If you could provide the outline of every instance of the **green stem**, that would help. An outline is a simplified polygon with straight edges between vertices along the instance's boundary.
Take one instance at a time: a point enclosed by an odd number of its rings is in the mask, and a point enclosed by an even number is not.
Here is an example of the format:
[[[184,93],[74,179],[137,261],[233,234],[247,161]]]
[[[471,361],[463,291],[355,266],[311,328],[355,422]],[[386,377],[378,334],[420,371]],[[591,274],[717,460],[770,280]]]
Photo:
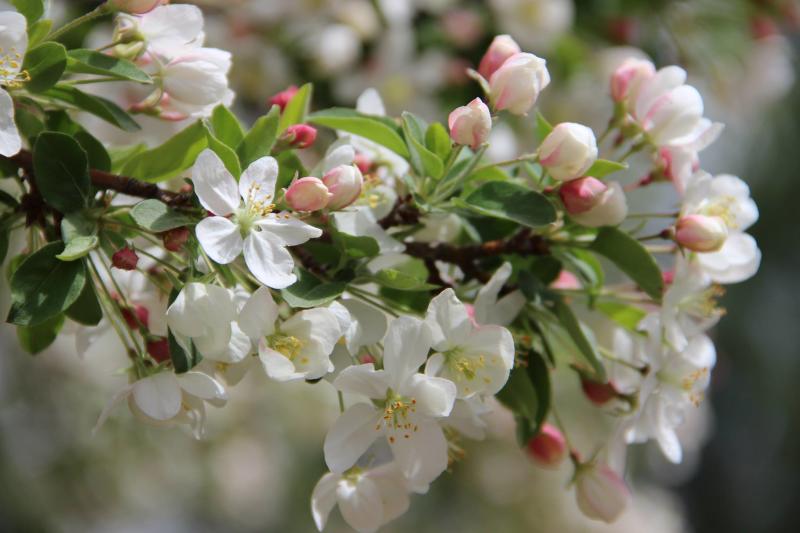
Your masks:
[[[67,33],[86,23],[112,12],[107,3],[103,3],[92,11],[81,16],[69,22],[60,28],[52,32],[48,35],[46,40],[55,40]]]
[[[501,166],[508,166],[516,164],[527,161],[533,161],[539,158],[537,153],[532,153],[530,154],[524,154],[516,158],[499,162],[486,165],[477,168],[474,172],[477,173],[490,168]]]

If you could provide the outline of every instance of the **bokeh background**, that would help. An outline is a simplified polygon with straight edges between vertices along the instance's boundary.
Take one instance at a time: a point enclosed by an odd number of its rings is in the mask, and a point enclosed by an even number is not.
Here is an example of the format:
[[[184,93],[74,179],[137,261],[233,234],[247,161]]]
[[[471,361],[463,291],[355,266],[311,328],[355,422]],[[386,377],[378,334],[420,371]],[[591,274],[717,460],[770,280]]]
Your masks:
[[[413,498],[410,512],[387,527],[386,531],[562,532],[769,532],[796,531],[800,518],[800,237],[795,200],[800,199],[800,88],[797,83],[800,11],[793,0],[330,0],[207,0],[197,3],[206,11],[208,42],[234,52],[232,84],[237,93],[236,111],[248,121],[265,111],[265,99],[292,83],[315,82],[315,108],[352,104],[364,88],[378,88],[390,113],[406,109],[440,120],[479,91],[463,74],[464,66],[474,66],[495,33],[511,33],[525,49],[546,57],[554,80],[541,102],[548,119],[587,122],[601,132],[609,115],[606,79],[613,66],[628,55],[648,54],[657,64],[682,64],[706,98],[707,115],[728,125],[721,139],[701,156],[704,169],[738,174],[750,183],[762,217],[753,230],[765,257],[757,277],[730,288],[722,302],[729,312],[714,333],[719,354],[709,398],[684,427],[685,464],[672,467],[648,446],[638,447],[630,457],[634,504],[618,523],[608,527],[582,519],[565,487],[566,471],[544,471],[531,465],[513,441],[510,420],[498,415],[487,442],[464,444],[469,457],[434,484],[429,495]],[[199,442],[180,430],[159,430],[139,424],[121,407],[94,438],[90,433],[100,409],[126,381],[121,372],[126,360],[108,337],[79,357],[69,334],[46,352],[32,358],[17,350],[14,329],[0,325],[0,531],[313,532],[308,495],[324,469],[321,447],[325,431],[338,412],[330,385],[276,385],[254,372],[235,390],[225,411],[211,410],[207,437]],[[523,152],[534,125],[520,119],[494,133],[494,158]],[[96,2],[54,1],[50,13],[57,19],[89,10]],[[102,24],[67,37],[77,43],[101,39],[111,28]],[[0,313],[8,310],[7,282],[0,280]],[[348,531],[335,511],[328,530]]]

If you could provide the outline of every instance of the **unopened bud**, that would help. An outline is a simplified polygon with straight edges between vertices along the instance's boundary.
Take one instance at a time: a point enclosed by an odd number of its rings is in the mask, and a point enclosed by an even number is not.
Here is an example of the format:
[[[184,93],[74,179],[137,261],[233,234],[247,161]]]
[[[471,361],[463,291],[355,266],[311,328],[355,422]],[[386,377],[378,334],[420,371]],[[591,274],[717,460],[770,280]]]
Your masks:
[[[629,489],[622,478],[607,465],[588,464],[579,466],[576,476],[576,499],[578,506],[584,515],[590,518],[610,523],[616,520],[629,504],[631,497]]]
[[[559,195],[568,213],[572,215],[577,214],[584,213],[590,210],[600,203],[608,187],[605,183],[593,177],[584,177],[567,182],[562,185],[559,190]]]
[[[478,70],[481,75],[488,80],[497,69],[510,57],[522,51],[519,46],[510,35],[498,35],[493,40],[480,62]]]
[[[287,128],[278,139],[275,150],[280,151],[291,148],[298,149],[304,149],[313,145],[316,139],[317,131],[314,127],[304,124],[297,124]]]
[[[353,162],[363,174],[368,174],[373,170],[374,164],[373,160],[367,155],[363,153],[357,153],[354,158]]]
[[[575,123],[560,123],[546,137],[538,150],[539,162],[550,174],[555,179],[561,181],[568,181],[582,176],[594,163],[597,159],[598,151],[595,135],[591,129],[583,125]]]
[[[581,378],[581,386],[584,393],[589,400],[595,405],[600,406],[604,405],[613,399],[618,398],[619,394],[614,385],[609,382],[600,382],[591,380],[586,378]]]
[[[181,250],[190,237],[190,231],[185,227],[178,228],[175,228],[162,234],[162,239],[165,249],[172,252],[177,252]]]
[[[565,439],[562,433],[554,426],[550,424],[544,424],[541,428],[539,434],[529,440],[527,447],[529,453],[536,463],[541,466],[551,468],[556,467],[561,464],[567,454],[567,448]]]
[[[285,110],[285,108],[298,91],[299,89],[297,86],[293,85],[278,93],[273,96],[267,101],[270,106],[276,105],[280,107],[281,111]]]
[[[137,266],[139,258],[135,251],[131,248],[126,246],[114,253],[112,257],[112,266],[122,270],[135,270]]]
[[[532,54],[520,52],[511,56],[493,73],[489,81],[491,102],[497,111],[505,110],[516,115],[526,115],[535,104],[541,91],[550,84],[550,76],[546,66],[546,61]]]
[[[162,0],[109,0],[108,4],[115,10],[136,15],[147,13],[163,3]]]
[[[454,142],[458,144],[469,146],[474,150],[486,142],[491,131],[492,123],[491,115],[489,109],[483,101],[479,98],[475,98],[466,106],[459,107],[452,111],[449,116],[448,123],[450,130],[450,135]]]
[[[728,229],[724,220],[720,217],[695,214],[682,217],[676,223],[674,234],[674,239],[681,247],[697,252],[714,252],[723,247],[728,235]]]
[[[631,95],[635,95],[643,82],[655,75],[655,68],[652,62],[645,60],[633,58],[629,58],[620,65],[612,75],[611,79],[610,88],[612,99],[616,102],[623,102]]]
[[[287,204],[293,209],[299,211],[316,211],[325,208],[333,196],[324,183],[319,179],[315,177],[303,177],[293,182],[287,190],[285,196]]]
[[[146,348],[147,352],[153,359],[159,363],[167,361],[170,359],[170,352],[168,338],[159,337],[161,338],[154,338],[146,342]]]
[[[338,210],[348,206],[354,202],[360,195],[363,183],[363,177],[359,169],[353,165],[340,165],[330,170],[323,176],[322,181],[332,195],[327,207],[332,210]]]
[[[615,226],[621,223],[626,217],[628,212],[627,201],[624,190],[618,182],[612,182],[607,184],[608,188],[601,196],[600,200],[590,209],[582,213],[572,214],[571,217],[578,223],[588,227]]]
[[[136,304],[132,309],[127,307],[121,307],[120,312],[130,330],[137,330],[143,327],[146,329],[149,327],[149,310],[142,305]]]
[[[567,270],[561,270],[558,276],[550,285],[551,288],[565,290],[576,290],[581,288],[581,284],[577,277],[571,272]]]

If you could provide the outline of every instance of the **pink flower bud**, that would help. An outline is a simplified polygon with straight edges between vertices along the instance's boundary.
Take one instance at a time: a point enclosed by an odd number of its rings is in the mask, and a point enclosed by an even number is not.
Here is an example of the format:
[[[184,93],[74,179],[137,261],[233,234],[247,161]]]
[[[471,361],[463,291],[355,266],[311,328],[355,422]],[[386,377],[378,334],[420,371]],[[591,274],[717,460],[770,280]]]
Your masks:
[[[316,211],[322,209],[328,205],[329,201],[333,196],[324,183],[319,178],[313,177],[303,177],[293,182],[288,189],[285,196],[286,201],[291,208],[298,211]]]
[[[573,215],[587,212],[597,205],[602,199],[604,194],[608,188],[603,182],[593,177],[584,177],[567,182],[562,185],[559,190],[560,197],[568,213]]]
[[[530,455],[539,466],[552,468],[556,467],[562,463],[567,453],[567,449],[565,439],[561,432],[551,424],[544,424],[541,429],[538,435],[529,440],[527,447]]]
[[[177,252],[181,250],[184,245],[188,240],[190,236],[190,231],[185,227],[179,227],[181,228],[176,228],[163,233],[162,240],[164,246],[168,251]]]
[[[558,276],[550,285],[553,289],[560,289],[575,290],[581,288],[581,284],[577,277],[572,273],[566,270],[561,270]]]
[[[595,405],[600,406],[604,405],[613,399],[618,397],[619,394],[615,387],[609,382],[604,383],[583,378],[581,380],[581,386],[584,393],[589,400]]]
[[[136,304],[133,309],[126,307],[121,307],[120,310],[122,316],[128,326],[132,330],[140,329],[140,327],[149,328],[149,310],[142,305]]]
[[[626,197],[623,189],[619,182],[611,182],[607,184],[607,189],[601,196],[600,200],[590,209],[582,213],[571,214],[572,219],[579,224],[589,227],[612,226],[618,225],[626,218],[628,210]]]
[[[168,340],[169,339],[161,337],[159,338],[155,338],[147,341],[146,344],[147,353],[156,361],[160,363],[170,360],[170,352]]]
[[[491,131],[492,123],[491,115],[489,109],[480,98],[475,98],[466,106],[459,107],[450,113],[448,121],[451,137],[455,143],[469,146],[474,150],[486,142]]]
[[[299,89],[296,85],[291,85],[286,89],[278,93],[271,97],[268,101],[269,106],[277,105],[280,107],[281,111],[285,110],[286,105],[288,104],[298,91]]]
[[[114,253],[112,257],[112,266],[122,270],[135,270],[139,259],[138,256],[132,248],[126,246]]]
[[[286,145],[291,148],[304,149],[313,145],[316,139],[317,131],[314,127],[304,124],[297,124],[287,128],[279,138],[278,143]]]
[[[568,181],[582,176],[594,163],[597,159],[598,151],[595,135],[591,129],[583,125],[575,123],[560,123],[545,138],[538,150],[539,163],[546,168],[553,178],[560,181]]]
[[[363,183],[363,177],[359,169],[353,165],[340,165],[330,170],[323,176],[322,181],[332,195],[327,207],[332,210],[338,210],[348,206],[354,202],[360,195]]]
[[[132,14],[140,15],[148,12],[154,9],[158,6],[165,2],[161,0],[110,0],[109,2],[110,6],[116,10]]]
[[[653,77],[655,73],[655,67],[650,61],[633,58],[629,58],[620,65],[612,75],[610,87],[612,99],[616,102],[622,102],[626,100],[629,95],[636,94],[643,81]]]
[[[616,520],[629,504],[631,497],[629,489],[622,478],[607,465],[591,465],[581,465],[578,470],[576,480],[576,498],[578,506],[585,516],[610,523]]]
[[[499,35],[495,37],[481,60],[478,70],[481,75],[488,80],[497,69],[510,57],[522,51],[519,46],[510,35]]]
[[[682,217],[676,222],[674,239],[680,246],[696,252],[711,252],[719,250],[724,244],[728,235],[728,229],[724,220],[720,217],[695,214]]]
[[[505,110],[516,115],[526,115],[535,104],[541,91],[550,84],[550,76],[546,66],[546,61],[532,54],[520,52],[511,56],[493,73],[489,81],[491,100],[495,109],[499,111]]]
[[[367,155],[363,153],[357,153],[354,159],[354,163],[363,174],[367,174],[373,170],[374,163],[371,158]]]

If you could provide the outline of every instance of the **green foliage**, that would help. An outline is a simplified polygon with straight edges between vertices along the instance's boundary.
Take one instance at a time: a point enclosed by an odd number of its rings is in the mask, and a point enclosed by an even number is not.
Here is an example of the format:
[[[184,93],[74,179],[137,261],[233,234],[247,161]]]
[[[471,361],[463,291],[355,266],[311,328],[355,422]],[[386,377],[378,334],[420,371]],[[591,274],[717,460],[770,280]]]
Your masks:
[[[308,83],[301,87],[287,104],[280,117],[278,128],[278,135],[294,124],[301,124],[305,122],[309,111],[313,90],[312,84]]]
[[[552,223],[556,220],[556,211],[553,205],[544,195],[515,183],[496,181],[491,181],[485,183],[466,197],[464,200],[454,199],[455,205],[481,215],[515,222],[529,227],[536,228]]]
[[[528,351],[526,364],[512,370],[508,381],[502,390],[498,393],[497,398],[514,412],[517,422],[517,434],[520,445],[524,445],[538,433],[547,416],[549,411],[551,396],[551,388],[548,368],[543,358],[535,352]]]
[[[11,0],[11,4],[16,8],[18,12],[25,16],[29,27],[44,15],[45,7],[44,0]]]
[[[99,245],[99,238],[95,235],[89,236],[78,236],[68,241],[63,251],[55,257],[62,261],[75,261],[87,255]]]
[[[404,158],[410,158],[410,154],[402,136],[402,130],[390,118],[364,114],[351,109],[341,108],[331,108],[326,110],[315,112],[308,117],[308,121],[314,124],[340,130],[363,137],[387,148]]]
[[[198,156],[208,145],[206,129],[202,122],[198,121],[179,132],[160,146],[140,153],[130,158],[122,169],[122,173],[149,182],[159,182],[174,178],[193,165]]]
[[[86,152],[90,168],[108,172],[111,170],[111,160],[109,155],[102,143],[86,131],[82,129],[73,134],[74,138]]]
[[[52,28],[53,23],[52,20],[47,19],[45,20],[39,20],[32,24],[31,25],[29,20],[28,31],[28,46],[32,48],[44,40],[47,36]]]
[[[554,128],[541,113],[542,112],[536,111],[536,133],[538,138],[540,142],[551,133]]]
[[[141,129],[140,127],[130,115],[110,100],[83,92],[73,86],[64,84],[60,84],[51,88],[44,93],[45,96],[64,102],[94,115],[125,131],[132,132]]]
[[[132,218],[138,225],[147,230],[154,232],[162,232],[188,225],[193,224],[194,220],[187,215],[173,209],[161,201],[153,199],[149,199],[136,204],[131,210],[130,214]]]
[[[321,280],[306,270],[298,267],[296,270],[298,281],[289,287],[282,290],[281,294],[285,301],[291,306],[295,308],[309,308],[324,305],[339,297],[346,288],[346,284],[342,282],[328,282]]]
[[[258,119],[250,130],[239,143],[236,150],[243,168],[247,168],[251,163],[262,157],[270,155],[273,147],[277,139],[280,116],[280,107],[274,105],[267,114]]]
[[[439,287],[427,282],[429,272],[423,261],[419,259],[413,258],[391,268],[384,268],[373,274],[369,277],[370,281],[375,282],[384,287],[395,290],[402,291],[430,291]]]
[[[642,319],[644,319],[647,313],[643,309],[620,302],[610,301],[604,301],[596,303],[595,308],[623,327],[631,331],[637,331],[637,328]]]
[[[153,83],[151,77],[130,61],[118,58],[89,49],[76,49],[68,51],[67,57],[67,70],[72,73],[92,74],[124,80],[147,84]]]
[[[640,286],[642,290],[650,296],[655,302],[661,302],[664,286],[661,271],[654,258],[640,242],[623,231],[612,227],[603,227],[599,232],[590,249],[604,256],[610,260],[621,270]]]
[[[605,176],[628,168],[628,164],[624,163],[601,159],[599,159],[586,171],[585,175],[594,177],[599,179]]]
[[[234,177],[238,179],[242,172],[240,161],[236,151],[220,140],[213,134],[209,124],[204,122],[204,126],[206,129],[206,133],[208,148],[215,152],[226,168]]]
[[[91,195],[91,184],[89,173],[88,159],[86,153],[77,141],[68,135],[54,132],[44,132],[38,136],[34,149],[33,160],[35,174],[38,187],[46,203],[64,214],[79,210],[87,206]]]
[[[74,321],[87,326],[96,326],[103,319],[103,312],[98,299],[92,280],[88,278],[78,298],[66,311],[66,316]]]
[[[54,342],[63,326],[65,318],[63,314],[59,314],[39,324],[30,326],[17,326],[17,337],[21,347],[24,351],[32,355],[36,355],[48,347]]]
[[[16,325],[35,326],[55,317],[69,308],[79,297],[86,281],[86,272],[82,261],[66,262],[58,260],[57,255],[63,251],[64,245],[60,240],[47,245],[25,258],[13,274],[10,284],[12,304],[7,321]]]
[[[445,127],[441,123],[435,122],[428,127],[425,136],[425,145],[428,150],[438,156],[441,161],[446,161],[449,157],[452,151],[452,143],[449,135]]]
[[[429,150],[425,144],[425,133],[427,126],[422,119],[408,112],[404,112],[402,116],[403,120],[403,131],[406,143],[410,156],[410,162],[415,171],[418,176],[429,176],[435,179],[441,178],[444,170],[444,165],[442,160],[434,153]]]
[[[67,63],[67,52],[63,45],[53,42],[45,42],[27,51],[22,68],[28,72],[31,79],[25,86],[28,91],[38,93],[46,91],[52,87],[59,81],[65,70]]]
[[[236,116],[224,105],[220,103],[213,111],[210,120],[210,124],[215,137],[232,149],[236,149],[244,138],[245,134],[243,127]]]

